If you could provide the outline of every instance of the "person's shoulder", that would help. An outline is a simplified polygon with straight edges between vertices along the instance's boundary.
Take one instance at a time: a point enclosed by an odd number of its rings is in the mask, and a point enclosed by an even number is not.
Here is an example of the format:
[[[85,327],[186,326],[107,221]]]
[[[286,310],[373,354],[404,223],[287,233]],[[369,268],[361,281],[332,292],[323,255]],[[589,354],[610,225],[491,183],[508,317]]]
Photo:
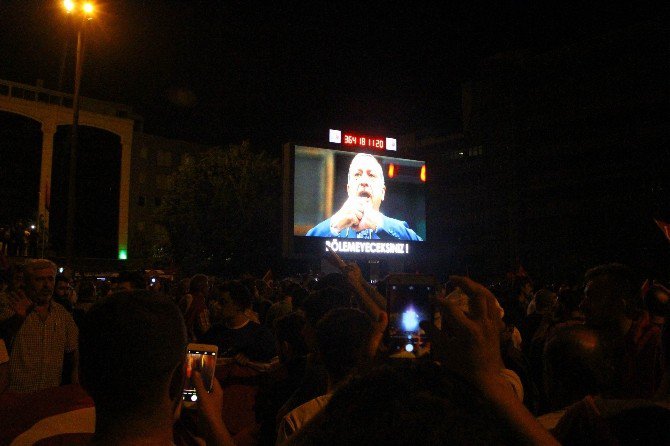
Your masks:
[[[408,225],[406,221],[401,221],[403,220],[396,219],[385,214],[382,214],[387,223],[404,226],[404,227],[408,227]]]
[[[288,420],[292,420],[292,424],[295,425],[300,426],[310,419],[327,405],[331,397],[331,394],[325,394],[312,399],[300,405],[288,413],[284,418]]]
[[[271,335],[271,331],[266,327],[252,320],[250,320],[245,326],[240,329],[240,330],[244,330],[249,332],[267,334],[265,333],[270,333]]]
[[[309,230],[306,234],[306,236],[331,236],[330,225],[330,217],[315,226]]]
[[[386,220],[385,225],[388,225],[389,227],[393,227],[404,230],[411,230],[407,222],[402,220],[397,219],[384,215],[384,217]]]
[[[68,318],[72,319],[72,315],[64,305],[52,299],[51,304],[51,310],[52,312],[60,317],[64,318]]]
[[[383,219],[381,230],[382,229],[387,232],[396,238],[401,240],[405,240],[422,241],[423,239],[411,229],[406,221],[401,220],[390,217],[382,213]]]

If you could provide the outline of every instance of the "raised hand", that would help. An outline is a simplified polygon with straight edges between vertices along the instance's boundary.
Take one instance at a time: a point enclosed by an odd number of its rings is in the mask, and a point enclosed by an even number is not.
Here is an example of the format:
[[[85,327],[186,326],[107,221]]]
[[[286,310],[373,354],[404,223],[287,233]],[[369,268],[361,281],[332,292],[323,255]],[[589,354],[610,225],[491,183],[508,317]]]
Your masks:
[[[338,232],[346,228],[350,227],[357,231],[361,231],[366,229],[370,229],[374,230],[381,225],[382,215],[379,211],[375,210],[369,202],[359,197],[349,197],[339,211],[332,216],[330,221],[331,227]]]
[[[374,287],[370,286],[364,278],[360,269],[356,263],[351,262],[346,264],[342,268],[342,273],[346,276],[348,281],[355,290],[358,298],[363,310],[372,318],[376,332],[383,333],[388,325],[388,316],[385,310],[385,306],[383,298]]]
[[[480,380],[498,377],[500,372],[504,367],[500,351],[500,336],[501,318],[494,295],[483,286],[465,277],[453,276],[449,278],[469,297],[469,306],[464,306],[460,300],[437,296],[436,301],[440,308],[442,317],[442,330],[438,330],[432,323],[423,322],[422,326],[431,339],[431,351],[435,359],[454,372],[478,384]]]
[[[431,354],[446,368],[462,376],[478,388],[496,411],[518,435],[519,444],[546,445],[558,445],[558,443],[546,429],[541,425],[516,396],[501,374],[504,365],[501,358],[500,341],[501,314],[493,294],[482,285],[465,277],[453,276],[449,278],[469,297],[469,308],[457,299],[436,298],[442,313],[442,330],[438,330],[432,323],[423,321],[421,325],[431,338]]]
[[[345,202],[341,209],[332,216],[330,220],[330,225],[334,230],[338,232],[346,228],[351,227],[358,231],[358,226],[363,218],[364,208],[364,204],[355,197],[345,200]]]
[[[198,422],[203,428],[208,439],[207,444],[222,445],[234,445],[232,438],[223,420],[223,391],[217,379],[213,377],[211,393],[206,389],[200,373],[197,371],[193,371],[192,379],[198,398],[197,408],[198,410]]]

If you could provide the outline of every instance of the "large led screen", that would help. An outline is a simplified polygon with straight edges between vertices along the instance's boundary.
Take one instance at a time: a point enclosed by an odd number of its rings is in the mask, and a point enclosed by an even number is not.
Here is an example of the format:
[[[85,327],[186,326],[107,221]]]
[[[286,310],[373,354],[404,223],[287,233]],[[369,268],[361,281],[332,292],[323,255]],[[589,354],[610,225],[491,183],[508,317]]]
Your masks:
[[[424,162],[366,153],[358,153],[295,145],[293,187],[293,235],[303,237],[317,237],[335,239],[347,239],[416,242],[426,241],[426,174]]]

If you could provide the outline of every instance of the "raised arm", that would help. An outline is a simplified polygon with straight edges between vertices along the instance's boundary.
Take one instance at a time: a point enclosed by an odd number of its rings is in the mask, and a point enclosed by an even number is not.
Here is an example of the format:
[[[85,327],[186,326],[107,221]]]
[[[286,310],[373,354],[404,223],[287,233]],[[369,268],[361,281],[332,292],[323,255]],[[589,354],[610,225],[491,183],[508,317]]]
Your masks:
[[[431,354],[446,368],[468,380],[490,401],[497,412],[520,437],[525,444],[538,445],[555,445],[559,444],[555,439],[534,417],[518,399],[501,374],[504,367],[500,352],[499,331],[500,313],[495,303],[495,298],[491,292],[482,285],[464,277],[453,276],[449,278],[466,293],[470,300],[469,311],[465,311],[458,302],[438,297],[437,302],[442,312],[442,330],[438,330],[432,323],[423,322],[422,326],[431,338]]]

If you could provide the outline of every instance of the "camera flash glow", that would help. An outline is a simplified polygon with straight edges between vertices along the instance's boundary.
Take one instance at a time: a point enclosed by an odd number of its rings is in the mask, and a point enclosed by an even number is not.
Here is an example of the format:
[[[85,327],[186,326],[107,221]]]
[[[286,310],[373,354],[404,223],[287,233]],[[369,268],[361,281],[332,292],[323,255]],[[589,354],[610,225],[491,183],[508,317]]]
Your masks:
[[[414,346],[410,343],[409,343],[405,346],[405,350],[408,352],[412,352],[414,350]]]
[[[411,307],[405,311],[402,315],[402,324],[406,332],[407,331],[414,331],[418,329],[419,325],[419,317],[415,310]]]

